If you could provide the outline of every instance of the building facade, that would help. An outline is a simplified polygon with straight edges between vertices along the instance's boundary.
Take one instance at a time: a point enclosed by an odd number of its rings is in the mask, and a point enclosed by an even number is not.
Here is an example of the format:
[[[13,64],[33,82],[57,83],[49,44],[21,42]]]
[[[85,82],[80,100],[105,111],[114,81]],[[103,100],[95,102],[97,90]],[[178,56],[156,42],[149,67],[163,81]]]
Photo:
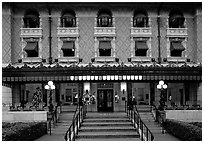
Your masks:
[[[165,92],[165,104],[171,106],[169,102],[169,97],[171,97],[171,102],[176,106],[202,104],[202,3],[3,3],[2,12],[2,78],[3,85],[2,92],[2,102],[6,104],[27,103],[32,103],[36,92],[40,89],[41,95],[37,98],[48,105],[50,93],[44,88],[48,81],[53,81],[55,88],[52,92],[53,102],[60,103],[63,105],[68,105],[77,103],[82,100],[86,102],[90,103],[90,111],[124,111],[125,101],[132,102],[138,105],[158,105],[160,98],[160,92],[157,88],[158,81],[163,80],[168,86]]]

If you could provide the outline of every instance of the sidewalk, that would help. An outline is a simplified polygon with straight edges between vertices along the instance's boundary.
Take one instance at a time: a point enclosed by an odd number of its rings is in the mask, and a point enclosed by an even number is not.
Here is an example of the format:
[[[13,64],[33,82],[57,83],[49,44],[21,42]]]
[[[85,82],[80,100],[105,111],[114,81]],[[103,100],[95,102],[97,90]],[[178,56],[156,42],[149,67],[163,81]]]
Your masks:
[[[61,113],[58,121],[55,127],[53,128],[52,129],[51,136],[49,132],[43,136],[35,140],[36,141],[65,141],[64,138],[64,136],[67,130],[71,124],[72,119],[73,117],[73,113],[68,113],[64,112],[66,113]]]

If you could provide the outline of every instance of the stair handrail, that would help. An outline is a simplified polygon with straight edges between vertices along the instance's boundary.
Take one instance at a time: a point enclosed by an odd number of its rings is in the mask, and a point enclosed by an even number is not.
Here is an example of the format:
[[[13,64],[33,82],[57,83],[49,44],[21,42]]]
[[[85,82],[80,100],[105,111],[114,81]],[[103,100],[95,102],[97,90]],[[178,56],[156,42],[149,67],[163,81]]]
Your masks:
[[[162,133],[165,133],[165,122],[164,118],[161,114],[157,107],[155,107],[157,106],[153,104],[152,107],[155,109],[156,113],[155,121],[159,123],[158,124],[162,127]],[[152,110],[153,110],[153,109],[152,108]]]
[[[81,107],[79,106],[77,106],[77,108],[79,107],[79,111],[78,113],[76,108],[75,112],[76,110],[76,115],[73,116],[73,119],[71,124],[65,134],[64,139],[67,141],[75,141],[76,137],[76,136],[78,133],[78,131],[84,118],[85,118],[87,111],[87,105],[82,105]]]
[[[153,134],[143,121],[141,119],[138,113],[139,113],[136,107],[134,108],[135,107],[131,104],[129,103],[125,104],[127,105],[127,114],[133,124],[134,127],[139,129],[139,134],[141,135],[141,139],[143,142],[143,140],[147,141],[149,140],[153,141],[154,140],[154,136]]]

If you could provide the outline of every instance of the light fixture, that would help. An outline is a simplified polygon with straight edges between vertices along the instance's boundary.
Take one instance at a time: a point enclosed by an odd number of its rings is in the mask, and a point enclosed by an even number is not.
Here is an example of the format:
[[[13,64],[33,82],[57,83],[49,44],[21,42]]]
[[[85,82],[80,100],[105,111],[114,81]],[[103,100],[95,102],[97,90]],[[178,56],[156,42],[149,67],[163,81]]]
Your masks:
[[[114,80],[114,75],[111,75],[111,80]]]
[[[89,75],[86,77],[88,81],[89,79],[90,81],[90,76]]]
[[[94,76],[91,76],[91,80],[94,80]]]
[[[90,82],[84,82],[84,91],[88,91],[86,90],[90,91]]]
[[[107,75],[107,80],[110,80],[111,79],[110,75]]]

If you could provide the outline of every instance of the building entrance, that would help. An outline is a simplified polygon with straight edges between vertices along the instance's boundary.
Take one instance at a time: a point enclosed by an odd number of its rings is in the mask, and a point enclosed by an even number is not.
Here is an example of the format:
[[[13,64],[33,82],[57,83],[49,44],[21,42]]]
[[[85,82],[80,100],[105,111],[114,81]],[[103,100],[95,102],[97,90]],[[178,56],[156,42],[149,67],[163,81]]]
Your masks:
[[[97,90],[98,96],[98,100],[97,98],[98,104],[98,112],[113,112],[113,89],[99,89]]]

